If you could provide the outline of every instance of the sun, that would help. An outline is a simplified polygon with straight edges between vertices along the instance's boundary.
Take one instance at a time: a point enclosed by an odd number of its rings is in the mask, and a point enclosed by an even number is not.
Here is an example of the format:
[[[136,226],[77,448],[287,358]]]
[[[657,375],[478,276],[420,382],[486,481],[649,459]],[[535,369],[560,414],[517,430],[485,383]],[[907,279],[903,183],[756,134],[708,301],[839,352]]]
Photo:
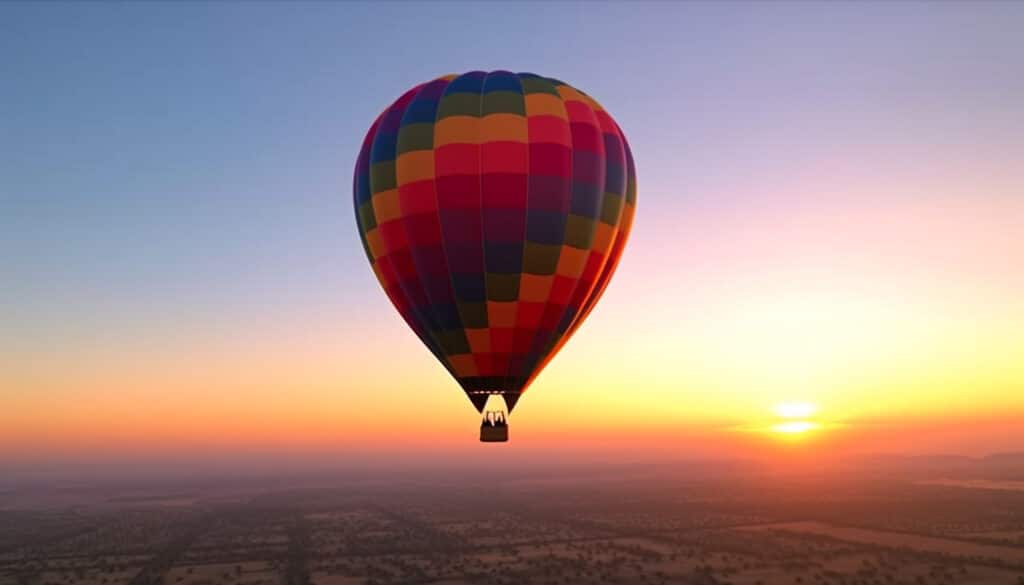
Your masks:
[[[800,420],[802,421],[789,421],[777,424],[772,427],[773,432],[791,435],[796,435],[803,434],[818,428],[817,424],[813,422]]]
[[[790,439],[794,439],[807,435],[816,430],[821,428],[821,424],[813,420],[813,416],[818,412],[818,407],[810,402],[798,401],[787,401],[774,406],[773,410],[776,416],[781,420],[768,427],[772,433]]]
[[[740,430],[762,434],[787,443],[796,442],[804,442],[820,433],[829,431],[836,428],[839,424],[820,418],[818,405],[805,401],[795,401],[791,400],[773,405],[770,410],[774,416],[766,416],[754,421],[743,427],[736,427]]]

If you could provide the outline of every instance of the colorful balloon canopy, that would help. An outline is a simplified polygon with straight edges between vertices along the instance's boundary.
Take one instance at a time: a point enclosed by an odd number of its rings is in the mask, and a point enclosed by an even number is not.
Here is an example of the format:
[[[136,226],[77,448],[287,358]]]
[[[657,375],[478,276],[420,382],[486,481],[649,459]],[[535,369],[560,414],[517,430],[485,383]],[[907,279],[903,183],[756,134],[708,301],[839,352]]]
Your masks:
[[[479,411],[490,394],[502,394],[510,411],[524,390],[581,324],[609,284],[629,235],[636,199],[635,167],[628,144],[618,125],[593,98],[560,81],[527,73],[473,71],[439,78],[412,88],[386,109],[370,127],[355,165],[354,196],[359,233],[376,276],[405,321],[460,384]]]

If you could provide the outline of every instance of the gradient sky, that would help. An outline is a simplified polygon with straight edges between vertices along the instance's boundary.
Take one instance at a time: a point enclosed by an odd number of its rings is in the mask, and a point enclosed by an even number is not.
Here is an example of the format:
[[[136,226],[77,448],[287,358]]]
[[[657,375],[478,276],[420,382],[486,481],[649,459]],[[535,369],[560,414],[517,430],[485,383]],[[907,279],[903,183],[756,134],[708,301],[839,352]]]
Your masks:
[[[642,444],[680,455],[744,452],[781,442],[762,432],[780,401],[811,401],[822,429],[805,442],[836,449],[971,453],[1018,449],[1024,444],[1024,35],[1024,3],[449,3],[146,3],[2,3],[0,17],[0,462],[272,451],[478,453],[477,414],[454,383],[397,316],[370,271],[356,233],[349,189],[356,151],[371,120],[407,87],[439,75],[475,69],[530,71],[561,78],[593,95],[619,120],[637,156],[639,192],[635,230],[616,277],[595,313],[519,403],[506,452],[540,451],[571,444],[629,451]]]

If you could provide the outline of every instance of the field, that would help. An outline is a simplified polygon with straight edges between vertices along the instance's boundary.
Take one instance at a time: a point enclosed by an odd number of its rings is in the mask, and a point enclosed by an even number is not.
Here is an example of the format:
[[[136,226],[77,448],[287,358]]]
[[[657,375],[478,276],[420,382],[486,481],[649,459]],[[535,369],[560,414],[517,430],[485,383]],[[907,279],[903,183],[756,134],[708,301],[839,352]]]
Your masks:
[[[0,502],[0,585],[266,585],[602,583],[658,585],[676,583],[752,585],[1024,584],[1024,492],[969,482],[938,482],[919,477],[893,478],[846,474],[782,477],[746,469],[712,473],[693,465],[623,470],[621,476],[584,470],[496,475],[483,481],[478,474],[388,477],[337,476],[305,480],[217,484],[209,481],[185,492],[156,485],[117,490],[112,485],[55,489],[31,486],[5,491]]]

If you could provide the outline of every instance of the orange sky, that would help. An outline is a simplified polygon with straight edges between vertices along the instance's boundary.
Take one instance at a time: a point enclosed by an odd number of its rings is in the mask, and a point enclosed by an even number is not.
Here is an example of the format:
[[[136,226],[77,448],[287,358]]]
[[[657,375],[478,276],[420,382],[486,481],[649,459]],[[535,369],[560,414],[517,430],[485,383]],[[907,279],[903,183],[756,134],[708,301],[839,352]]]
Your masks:
[[[612,287],[590,319],[521,401],[512,422],[513,446],[479,446],[475,439],[476,414],[459,389],[399,320],[367,270],[349,275],[353,286],[368,290],[365,302],[356,308],[327,303],[263,315],[259,322],[179,322],[156,315],[117,330],[103,329],[2,355],[3,406],[0,410],[0,456],[8,458],[204,452],[251,448],[323,452],[424,449],[444,454],[484,449],[592,449],[627,452],[639,445],[669,454],[727,455],[805,450],[976,453],[1018,449],[1024,442],[1024,359],[1024,282],[1012,266],[1024,266],[1024,248],[1014,248],[1010,218],[1024,217],[1021,203],[877,203],[866,211],[842,202],[805,207],[785,217],[698,217],[680,236],[657,227],[658,185],[648,185],[649,208],[637,218],[637,236]],[[785,401],[808,401],[818,411],[808,418],[821,426],[797,440],[764,430],[780,421],[772,408]],[[650,261],[655,253],[674,255],[671,265]],[[396,423],[416,429],[414,446]]]

